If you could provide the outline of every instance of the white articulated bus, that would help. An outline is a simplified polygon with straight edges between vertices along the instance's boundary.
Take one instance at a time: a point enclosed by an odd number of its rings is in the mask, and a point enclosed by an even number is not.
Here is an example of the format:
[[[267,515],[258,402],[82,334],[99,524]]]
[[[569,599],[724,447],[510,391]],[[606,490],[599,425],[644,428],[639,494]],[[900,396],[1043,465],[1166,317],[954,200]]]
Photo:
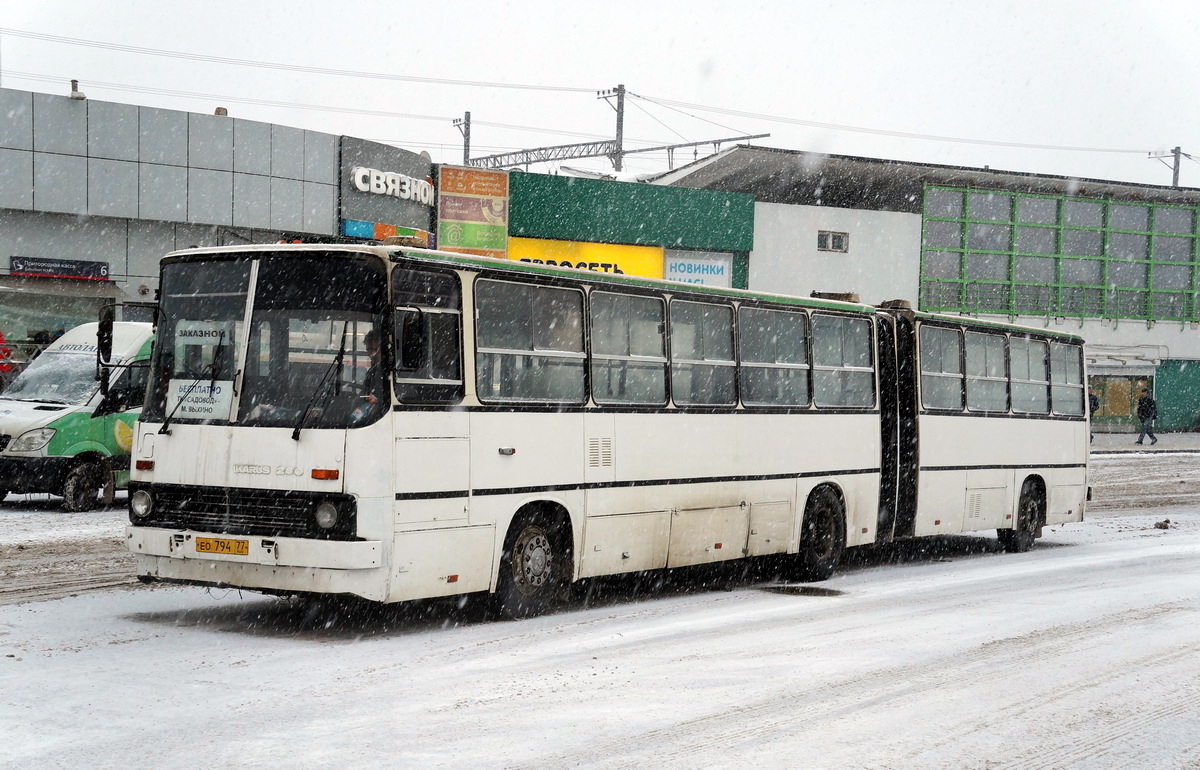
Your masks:
[[[163,259],[160,308],[149,394],[137,428],[127,536],[141,579],[241,587],[279,593],[348,594],[386,602],[492,591],[503,614],[520,617],[549,609],[577,579],[771,555],[788,560],[803,579],[823,579],[835,571],[844,548],[925,535],[996,529],[1008,551],[1026,550],[1044,525],[1083,519],[1088,438],[1081,339],[1069,335],[848,302],[768,295],[421,250],[370,246],[269,246],[177,252]]]

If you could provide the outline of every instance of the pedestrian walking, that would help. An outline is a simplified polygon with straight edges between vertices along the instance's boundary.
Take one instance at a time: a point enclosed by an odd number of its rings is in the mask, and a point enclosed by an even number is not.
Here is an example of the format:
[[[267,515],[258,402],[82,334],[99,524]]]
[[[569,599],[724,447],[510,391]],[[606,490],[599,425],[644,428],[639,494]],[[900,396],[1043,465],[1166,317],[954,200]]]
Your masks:
[[[1149,389],[1143,388],[1142,393],[1137,405],[1137,415],[1141,423],[1141,429],[1136,444],[1143,444],[1143,440],[1148,434],[1152,445],[1157,443],[1157,439],[1152,430],[1153,423],[1157,416],[1156,400],[1150,395]]]
[[[1088,391],[1090,442],[1094,442],[1094,420],[1100,406],[1099,399],[1093,387],[1089,386]]]

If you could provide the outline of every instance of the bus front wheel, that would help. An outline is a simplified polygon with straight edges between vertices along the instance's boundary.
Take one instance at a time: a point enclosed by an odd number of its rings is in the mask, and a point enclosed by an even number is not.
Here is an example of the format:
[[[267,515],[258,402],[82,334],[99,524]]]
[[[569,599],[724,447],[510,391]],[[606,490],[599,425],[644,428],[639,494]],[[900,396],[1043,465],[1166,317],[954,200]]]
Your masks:
[[[569,562],[561,525],[543,515],[523,516],[514,522],[506,538],[500,566],[495,600],[498,613],[503,618],[516,619],[540,615],[554,608],[562,597],[567,582],[566,577]]]
[[[808,582],[828,579],[836,570],[845,547],[846,540],[843,508],[839,496],[830,488],[824,487],[815,491],[810,497],[805,510],[796,567],[796,578]]]
[[[1041,510],[1040,496],[1035,484],[1028,481],[1023,484],[1019,501],[1015,528],[998,530],[998,538],[1003,549],[1009,553],[1022,553],[1031,549],[1040,526]]]

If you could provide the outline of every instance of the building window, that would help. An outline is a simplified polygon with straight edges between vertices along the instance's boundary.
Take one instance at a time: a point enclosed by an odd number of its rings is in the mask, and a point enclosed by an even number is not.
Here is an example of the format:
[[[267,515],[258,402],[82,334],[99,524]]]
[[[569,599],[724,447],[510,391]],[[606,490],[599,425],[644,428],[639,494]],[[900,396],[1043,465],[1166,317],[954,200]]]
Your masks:
[[[924,198],[920,303],[923,310],[998,314],[1174,320],[1200,320],[1200,304],[1197,300],[1200,233],[1198,207],[1137,202],[927,186]]]
[[[820,251],[848,253],[849,234],[844,232],[818,231],[817,248]]]

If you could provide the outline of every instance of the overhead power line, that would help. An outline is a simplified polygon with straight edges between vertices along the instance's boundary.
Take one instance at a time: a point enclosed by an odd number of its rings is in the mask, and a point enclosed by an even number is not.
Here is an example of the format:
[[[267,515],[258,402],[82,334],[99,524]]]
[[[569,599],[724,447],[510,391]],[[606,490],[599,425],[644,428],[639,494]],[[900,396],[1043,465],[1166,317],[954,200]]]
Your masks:
[[[4,35],[61,44],[194,61],[200,61],[237,66],[334,76],[443,85],[577,93],[596,92],[594,88],[525,84],[426,77],[341,69],[200,54],[75,38],[4,27],[0,27],[0,38]],[[801,119],[699,104],[627,92],[629,96],[671,109],[680,108],[770,122],[897,138],[986,146],[1041,150],[1122,154],[1147,154],[1147,149],[1107,148],[1000,141],[881,129]],[[231,101],[301,109],[325,109],[331,111],[430,120],[453,120],[445,117],[412,115],[348,108],[334,108],[231,97],[211,97]],[[539,132],[594,137],[599,135],[539,129],[531,129]],[[139,89],[124,87],[128,90],[140,90],[152,93],[170,93],[165,89]],[[490,124],[499,127],[528,129],[524,127]]]
[[[389,73],[350,70],[207,55],[74,38],[0,27],[0,34],[62,44],[195,61],[200,61],[246,67],[250,67],[346,77],[459,86],[466,86],[561,92],[593,93],[596,88],[569,87],[508,83],[493,81],[476,81],[401,75]]]
[[[109,90],[211,100],[215,102],[240,103],[282,108],[394,118],[450,122],[452,117],[415,114],[366,109],[269,100],[247,97],[140,86],[89,80],[86,86]],[[595,138],[601,138],[603,135],[487,121],[476,121],[477,125],[538,133]],[[67,78],[25,72],[5,71],[5,77],[62,84]],[[639,141],[650,143],[648,139]]]
[[[1046,150],[1109,153],[1143,154],[1148,151],[1144,149],[1100,148],[1010,142],[935,135],[863,127],[814,121],[696,104],[627,92],[629,96],[664,106],[682,107],[738,117],[825,129],[903,138],[979,145]]]

